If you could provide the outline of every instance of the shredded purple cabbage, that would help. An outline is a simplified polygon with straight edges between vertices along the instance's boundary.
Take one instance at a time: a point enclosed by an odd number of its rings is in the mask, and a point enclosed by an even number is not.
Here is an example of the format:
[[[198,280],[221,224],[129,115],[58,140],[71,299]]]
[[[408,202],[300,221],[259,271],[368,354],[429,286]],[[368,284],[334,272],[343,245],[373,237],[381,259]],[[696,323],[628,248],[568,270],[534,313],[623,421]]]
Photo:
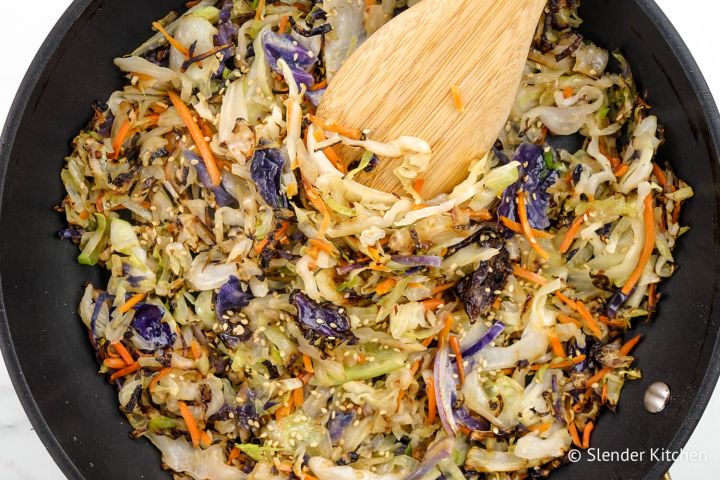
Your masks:
[[[139,335],[153,348],[159,348],[171,346],[175,340],[175,336],[171,331],[170,326],[162,321],[165,311],[160,307],[148,303],[144,303],[135,307],[135,314],[133,318],[132,325]]]
[[[295,290],[290,297],[290,302],[297,307],[298,311],[297,320],[309,341],[322,340],[335,340],[346,341],[350,344],[355,344],[358,340],[352,332],[350,322],[345,312],[345,310],[330,303],[319,304],[311,299],[302,292]]]
[[[354,411],[350,411],[350,413],[339,411],[335,411],[335,415],[328,421],[327,427],[332,441],[336,442],[340,439],[347,428],[354,421],[355,415]]]
[[[217,204],[221,207],[227,207],[238,208],[239,206],[238,200],[231,195],[221,184],[217,186],[213,185],[212,181],[203,160],[198,156],[189,150],[185,150],[184,155],[189,159],[198,161],[194,165],[203,186],[213,192]]]
[[[456,418],[458,422],[467,428],[473,431],[490,431],[490,423],[486,419],[473,416],[467,408],[464,406],[454,412]]]
[[[64,240],[66,239],[75,240],[79,241],[82,237],[82,231],[76,228],[68,227],[70,228],[61,229],[57,232],[60,239]]]
[[[515,152],[514,160],[520,162],[519,171],[519,180],[510,186],[504,191],[498,211],[498,216],[504,216],[514,221],[518,221],[515,203],[517,192],[522,189],[527,195],[526,205],[528,220],[532,227],[539,230],[545,230],[551,225],[548,216],[548,209],[550,197],[546,190],[557,181],[558,177],[557,171],[549,169],[544,160],[542,147],[531,144],[521,144]]]
[[[469,358],[485,348],[501,334],[505,328],[505,323],[498,321],[490,327],[488,331],[473,345],[462,352],[463,358]]]
[[[276,33],[270,30],[265,30],[262,34],[261,42],[270,67],[275,73],[282,74],[282,70],[278,65],[278,60],[282,59],[286,62],[292,72],[294,79],[298,85],[303,84],[309,89],[315,82],[313,76],[309,72],[317,61],[317,57],[304,47],[297,42],[289,35]]]
[[[283,166],[285,162],[285,157],[280,149],[274,148],[262,148],[255,151],[253,157],[250,170],[252,179],[255,183],[261,196],[272,208],[288,208],[288,201],[286,195],[282,190],[280,182]]]
[[[438,268],[442,265],[442,258],[438,256],[412,256],[398,255],[394,255],[390,258],[395,262],[407,266],[428,266]]]

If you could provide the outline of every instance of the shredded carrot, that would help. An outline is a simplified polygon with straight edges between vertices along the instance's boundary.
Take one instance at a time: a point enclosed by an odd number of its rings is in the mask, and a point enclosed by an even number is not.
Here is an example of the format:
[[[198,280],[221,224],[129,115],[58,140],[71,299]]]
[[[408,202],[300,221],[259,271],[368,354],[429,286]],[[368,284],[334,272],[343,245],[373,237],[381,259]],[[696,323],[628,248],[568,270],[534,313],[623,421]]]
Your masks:
[[[330,225],[330,214],[328,209],[324,202],[318,193],[306,178],[302,178],[304,188],[307,196],[312,205],[324,216],[318,234],[323,237]]]
[[[259,242],[255,245],[254,249],[256,253],[261,253],[265,248],[268,244],[269,242],[268,238],[264,238]]]
[[[302,360],[305,371],[309,373],[314,373],[314,370],[312,360],[308,355],[304,354],[303,355]]]
[[[155,102],[150,108],[154,113],[161,114],[167,111],[168,110],[168,106],[163,103],[159,102]]]
[[[448,339],[449,334],[452,329],[454,320],[452,314],[446,312],[444,326],[439,335],[439,341],[441,345]]]
[[[548,422],[544,423],[540,423],[532,425],[528,427],[527,426],[528,431],[532,432],[536,431],[541,433],[547,431],[551,427],[553,422]]]
[[[84,220],[88,218],[89,218],[89,212],[86,210],[84,210],[79,213],[79,217]]]
[[[189,108],[174,91],[170,90],[167,93],[176,110],[189,132],[192,138],[195,143],[202,158],[213,185],[218,186],[221,181],[221,174],[218,168],[217,162],[200,128],[193,118],[192,114]]]
[[[653,173],[657,179],[659,184],[664,188],[667,184],[667,180],[666,176],[660,167],[654,162],[653,163]]]
[[[145,293],[139,293],[134,295],[128,300],[118,308],[120,313],[125,313],[129,311],[144,299],[146,295]]]
[[[455,107],[458,112],[463,113],[465,110],[465,108],[463,100],[462,95],[458,86],[456,85],[451,86],[451,91]]]
[[[601,396],[601,403],[604,404],[607,402],[608,388],[608,384],[606,383],[604,384],[603,384]]]
[[[148,389],[152,390],[159,381],[170,373],[172,372],[173,368],[169,367],[167,367],[162,370],[155,375],[151,380],[148,386]]]
[[[521,190],[517,194],[517,205],[518,215],[523,232],[524,235],[535,252],[543,259],[548,260],[550,255],[539,245],[528,220],[526,207],[525,192]]]
[[[134,359],[130,353],[122,343],[117,342],[112,344],[112,345],[127,365],[134,363]]]
[[[560,300],[571,308],[577,311],[577,304],[559,291],[556,291],[555,294]]]
[[[603,334],[601,329],[599,325],[585,305],[578,299],[576,302],[578,312],[588,328],[593,334],[593,335],[599,339],[602,338]]]
[[[574,219],[570,227],[566,233],[561,244],[559,249],[560,253],[566,253],[569,249],[578,233],[587,216],[587,211]]]
[[[588,449],[590,445],[590,437],[592,432],[594,428],[594,423],[590,420],[586,425],[584,430],[583,433],[583,449]]]
[[[558,337],[554,332],[550,332],[549,337],[552,349],[554,354],[558,357],[563,358],[567,357],[565,350]]]
[[[339,171],[342,173],[347,173],[347,168],[343,165],[342,161],[336,152],[333,147],[330,146],[323,149],[322,151],[328,159],[335,167]],[[320,142],[327,140],[321,129],[316,128],[314,132],[315,141]]]
[[[259,0],[256,12],[255,19],[256,22],[261,20],[263,18],[266,5],[266,0]]]
[[[435,421],[437,408],[435,400],[435,390],[433,381],[430,377],[426,381],[426,388],[428,404],[428,414],[425,422],[429,425],[432,425]]]
[[[392,290],[397,283],[397,279],[390,277],[392,278],[388,278],[382,282],[376,287],[375,291],[378,296],[386,294]]]
[[[277,421],[288,416],[291,413],[291,409],[289,405],[284,405],[280,407],[275,411],[275,417],[276,421]]]
[[[574,422],[569,424],[569,431],[574,445],[579,448],[582,448],[582,444],[580,440],[577,428]]]
[[[287,231],[289,230],[290,226],[291,225],[289,221],[283,221],[280,228],[276,231],[274,235],[274,239],[277,241],[281,240],[286,237]]]
[[[619,165],[614,171],[614,175],[619,178],[623,176],[629,169],[629,165],[622,163],[624,164]]]
[[[435,310],[441,305],[445,304],[444,300],[440,298],[433,298],[425,300],[424,300],[420,302],[424,306],[426,310]]]
[[[423,177],[419,177],[414,181],[413,185],[413,189],[417,192],[420,193],[422,190],[424,186],[425,182],[425,178]]]
[[[574,95],[574,91],[572,87],[570,86],[568,86],[563,89],[563,95],[565,99],[569,99],[570,98]]]
[[[117,371],[111,375],[110,380],[113,381],[119,378],[124,377],[138,370],[140,366],[138,362],[134,362],[134,363],[130,365],[123,369]]]
[[[453,335],[449,340],[450,345],[456,357],[456,362],[460,384],[463,385],[465,378],[463,359],[459,343],[457,337]]]
[[[178,405],[181,415],[185,422],[192,441],[193,446],[196,448],[200,447],[201,434],[200,430],[190,410],[184,401],[178,401]]]
[[[96,200],[95,205],[97,211],[101,213],[104,213],[103,199],[104,195],[104,191],[100,191]]]
[[[309,243],[319,250],[327,253],[331,253],[333,252],[333,248],[331,244],[325,241],[316,239],[311,239],[310,238]]]
[[[530,365],[530,370],[537,371],[544,367],[553,368],[557,368],[561,369],[563,368],[567,368],[582,362],[586,359],[586,355],[584,353],[570,359],[559,362],[546,364],[542,364]]]
[[[123,123],[118,130],[115,137],[112,142],[113,152],[107,157],[114,160],[119,159],[120,152],[123,145],[129,135],[131,128],[131,123],[128,117]]]
[[[598,320],[602,323],[609,326],[616,327],[625,327],[628,323],[624,320],[611,320],[607,317],[603,315],[598,317]]]
[[[634,347],[638,344],[641,338],[641,335],[637,335],[637,336],[633,338],[624,344],[620,349],[620,351],[621,355],[626,356],[631,352]]]
[[[561,323],[570,323],[575,325],[579,328],[583,327],[582,326],[582,323],[578,320],[565,314],[559,313],[557,316],[558,321]]]
[[[225,463],[230,464],[232,464],[232,462],[240,457],[241,452],[239,448],[237,447],[233,447],[228,456],[227,462]]]
[[[288,25],[289,21],[289,17],[286,15],[287,16],[282,16],[279,23],[278,30],[280,34],[284,34],[286,32]]]
[[[514,265],[513,268],[513,274],[518,277],[531,281],[540,285],[544,285],[547,284],[547,279],[536,273],[530,271],[520,266]]]
[[[212,444],[212,439],[210,435],[205,431],[201,431],[201,444],[203,448],[209,448]]]
[[[487,221],[493,218],[491,213],[486,209],[481,209],[477,211],[470,208],[464,208],[460,211],[462,212],[472,219],[482,221]]]
[[[298,408],[302,406],[305,400],[304,399],[304,392],[302,387],[296,389],[292,391],[292,397],[294,405]]]
[[[598,384],[603,380],[606,375],[612,371],[612,369],[608,367],[604,367],[599,370],[596,374],[586,381],[585,385],[590,387],[598,382]]]
[[[421,343],[424,347],[428,347],[435,339],[435,336],[433,335],[429,337],[428,337],[421,342]]]
[[[456,285],[457,282],[452,282],[450,283],[445,284],[437,286],[433,290],[433,295],[440,293],[452,288]]]
[[[198,359],[202,357],[202,352],[201,348],[199,344],[196,340],[193,340],[190,345],[191,351],[194,359]]]
[[[522,226],[518,223],[504,216],[499,216],[499,220],[502,222],[505,227],[512,231],[516,233],[523,234]],[[549,239],[554,238],[554,235],[540,230],[533,229],[533,233],[536,238],[542,238]]]
[[[318,480],[317,478],[312,475],[308,474],[309,473],[304,473],[303,476],[303,480]]]
[[[320,90],[327,87],[327,80],[322,80],[322,81],[315,84],[310,87],[310,91],[315,91]]]
[[[334,122],[328,122],[319,117],[311,114],[309,117],[310,121],[315,125],[317,129],[326,130],[337,133],[340,135],[356,140],[361,138],[361,131],[354,128],[350,128],[339,125]]]
[[[103,360],[103,365],[109,368],[117,370],[125,368],[125,367],[129,365],[122,359],[120,358],[107,358]]]
[[[504,375],[509,376],[513,375],[513,374],[515,370],[514,368],[504,368],[506,369],[501,369],[500,372]]]
[[[185,56],[186,60],[190,58],[190,53],[187,47],[183,45],[170,35],[161,24],[157,22],[153,22],[152,26],[162,34],[170,44],[173,47],[178,51]]]
[[[653,207],[653,202],[651,194],[648,194],[644,201],[644,222],[645,230],[644,243],[638,263],[628,280],[621,290],[624,295],[629,295],[632,291],[641,277],[646,265],[650,258],[655,245],[655,221]]]

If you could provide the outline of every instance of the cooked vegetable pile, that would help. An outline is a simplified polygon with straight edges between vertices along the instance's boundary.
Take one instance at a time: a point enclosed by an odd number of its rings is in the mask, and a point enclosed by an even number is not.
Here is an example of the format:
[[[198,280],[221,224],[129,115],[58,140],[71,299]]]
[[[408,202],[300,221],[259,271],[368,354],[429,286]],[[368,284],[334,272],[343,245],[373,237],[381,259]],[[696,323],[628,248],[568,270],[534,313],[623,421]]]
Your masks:
[[[106,286],[87,285],[79,309],[104,374],[119,388],[119,404],[137,437],[146,437],[162,451],[163,465],[178,479],[473,479],[514,480],[543,477],[563,463],[570,448],[587,448],[600,410],[616,408],[624,381],[640,377],[630,353],[640,339],[624,332],[653,314],[658,302],[657,284],[674,273],[673,247],[686,228],[679,225],[681,207],[694,193],[666,167],[653,161],[664,132],[637,91],[629,64],[619,52],[609,53],[578,35],[577,1],[552,1],[540,22],[514,109],[493,151],[473,162],[466,179],[449,194],[425,199],[422,188],[432,148],[422,139],[403,137],[387,144],[373,141],[373,131],[353,129],[313,114],[324,90],[347,56],[367,37],[414,2],[401,0],[192,1],[185,15],[172,14],[153,24],[155,35],[128,56],[114,60],[129,82],[105,103],[95,103],[93,120],[78,136],[61,176],[68,194],[60,204],[69,224],[60,234],[80,245],[79,263],[104,267],[111,274]],[[360,185],[353,177],[393,158],[407,193],[401,198]],[[359,160],[346,165],[338,154],[340,145],[357,150]],[[452,90],[462,116],[461,91]]]

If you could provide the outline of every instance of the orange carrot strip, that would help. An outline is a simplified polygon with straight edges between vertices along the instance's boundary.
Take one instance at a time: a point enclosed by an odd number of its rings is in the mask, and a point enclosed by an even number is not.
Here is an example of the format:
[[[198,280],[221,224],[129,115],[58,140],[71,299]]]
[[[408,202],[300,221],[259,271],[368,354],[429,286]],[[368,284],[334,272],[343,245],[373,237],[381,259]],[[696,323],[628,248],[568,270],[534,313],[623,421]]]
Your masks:
[[[590,445],[590,437],[592,432],[594,428],[594,423],[591,421],[587,423],[583,432],[583,444],[582,448],[584,449],[588,449]]]
[[[577,304],[559,291],[556,291],[555,294],[560,300],[571,308],[577,311]]]
[[[605,404],[607,402],[608,388],[608,384],[606,383],[604,384],[603,384],[601,396],[601,404]]]
[[[110,380],[113,381],[119,378],[124,377],[138,370],[140,366],[138,362],[134,362],[134,363],[130,365],[123,369],[117,371],[111,375]]]
[[[459,344],[457,337],[453,335],[449,340],[450,345],[456,357],[456,363],[458,371],[458,375],[461,386],[464,384],[465,376],[464,368],[463,359]]]
[[[391,291],[397,283],[396,279],[391,277],[386,279],[377,286],[375,291],[378,296],[383,295]]]
[[[286,405],[284,405],[280,407],[275,411],[275,417],[276,421],[288,416],[291,412],[290,406]]]
[[[587,212],[577,216],[572,223],[565,235],[559,249],[560,253],[566,253],[569,249],[578,233],[587,216]]]
[[[550,332],[549,337],[550,341],[553,352],[557,357],[563,358],[567,357],[566,353],[564,348],[559,340],[558,336],[554,332]]]
[[[128,365],[123,359],[119,358],[107,358],[103,360],[103,365],[107,367],[115,370],[119,370],[124,368],[128,366]]]
[[[304,393],[303,388],[298,388],[294,390],[293,389],[292,394],[293,402],[296,407],[299,408],[303,405],[304,401]]]
[[[653,173],[657,179],[659,184],[664,188],[667,184],[667,180],[666,176],[660,167],[654,162],[653,163]]]
[[[155,375],[153,377],[150,382],[148,386],[148,389],[152,390],[159,381],[170,373],[172,372],[173,368],[171,367],[167,367],[162,370]]]
[[[115,137],[112,142],[113,152],[107,156],[109,158],[115,160],[119,158],[121,148],[124,143],[129,135],[131,128],[131,123],[128,117],[123,123],[118,130]]]
[[[569,431],[574,445],[579,448],[582,448],[582,444],[580,440],[577,428],[574,422],[569,424]]]
[[[440,344],[443,344],[448,338],[450,332],[453,326],[453,316],[449,313],[447,313],[445,323],[443,328],[440,333],[439,338]]]
[[[592,316],[590,312],[584,304],[580,300],[576,301],[577,310],[581,317],[585,322],[588,328],[593,334],[597,339],[602,338],[602,331],[599,326],[596,320]]]
[[[441,305],[445,304],[444,300],[440,298],[433,298],[425,300],[424,300],[420,302],[425,308],[427,310],[435,310]]]
[[[621,177],[629,170],[629,166],[626,164],[621,164],[614,170],[614,174],[617,178]]]
[[[191,351],[194,359],[198,359],[202,357],[202,352],[201,348],[199,344],[196,340],[193,340],[190,345]]]
[[[221,174],[218,168],[217,162],[200,128],[193,118],[192,114],[189,108],[174,91],[170,90],[167,93],[176,110],[183,121],[197,147],[202,158],[213,185],[218,186],[221,181]]]
[[[196,448],[200,447],[201,433],[196,421],[187,405],[184,401],[178,401],[178,405],[181,415],[185,422],[192,441],[193,446]]]
[[[275,240],[281,240],[286,237],[287,231],[289,230],[290,226],[291,225],[289,221],[283,221],[280,228],[275,232],[274,237]]]
[[[582,326],[582,323],[578,320],[565,314],[559,313],[557,316],[558,321],[561,323],[571,323],[575,325],[579,328],[583,327]]]
[[[289,17],[286,15],[287,16],[282,16],[279,23],[278,30],[280,34],[284,34],[286,32],[288,25],[289,21]]]
[[[571,98],[574,94],[574,91],[572,87],[570,86],[566,86],[563,90],[563,95],[565,99]]]
[[[255,21],[259,21],[263,18],[264,12],[266,5],[266,0],[259,0],[257,8],[255,17]]]
[[[320,236],[324,236],[325,232],[330,227],[330,212],[322,199],[315,189],[306,178],[302,178],[304,188],[307,196],[312,205],[323,215],[322,223],[318,233]]]
[[[417,192],[420,193],[424,186],[425,182],[425,178],[423,177],[419,177],[414,181],[413,185],[413,189]]]
[[[531,281],[540,285],[544,285],[548,283],[547,279],[536,273],[530,271],[520,266],[514,265],[513,268],[513,274],[518,277]]]
[[[117,342],[112,344],[112,345],[127,365],[131,365],[135,361],[130,353],[122,343]]]
[[[541,433],[546,431],[551,427],[553,422],[551,420],[550,422],[535,424],[528,427],[527,426],[528,431],[534,432],[533,431],[541,432]]]
[[[651,194],[648,194],[644,201],[644,220],[645,232],[644,243],[638,263],[628,280],[622,289],[622,294],[629,295],[640,279],[647,263],[648,263],[655,245],[655,221],[653,207],[653,202]]]
[[[530,370],[537,371],[544,367],[553,368],[567,368],[582,362],[586,359],[586,355],[582,354],[564,361],[555,363],[542,364],[530,365]]]
[[[322,151],[326,156],[331,163],[342,173],[347,173],[347,170],[343,164],[341,159],[332,147],[325,147]],[[321,142],[327,139],[326,138],[321,128],[316,128],[314,131],[314,137],[317,142]]]
[[[310,239],[309,242],[311,244],[316,248],[321,251],[323,251],[327,253],[332,253],[333,249],[332,245],[325,241],[320,240],[316,239]]]
[[[512,231],[516,233],[523,234],[522,226],[519,223],[515,222],[508,218],[503,216],[499,216],[499,220],[502,222],[505,227]],[[536,238],[542,238],[549,239],[554,238],[554,235],[544,231],[533,229],[533,232]]]
[[[310,87],[310,91],[315,91],[320,90],[327,87],[327,80],[322,80],[322,81],[315,84]]]
[[[309,356],[304,354],[303,357],[303,363],[305,371],[309,373],[314,373],[314,369],[313,365],[312,360]]]
[[[325,130],[334,132],[346,137],[357,140],[361,138],[361,131],[353,128],[344,127],[333,122],[327,122],[318,116],[310,114],[309,117],[310,121],[316,126],[317,130]],[[321,141],[325,140],[324,135],[322,140],[318,140],[316,134],[316,140]]]
[[[459,87],[456,85],[451,86],[451,91],[455,107],[458,112],[463,113],[465,110],[463,99]]]
[[[435,390],[433,381],[430,377],[426,381],[426,386],[428,405],[428,414],[425,422],[429,425],[431,425],[435,422],[437,410],[435,399]]]
[[[126,313],[139,303],[145,298],[146,294],[144,293],[139,293],[134,295],[117,309],[122,313]]]
[[[433,295],[443,292],[449,289],[454,287],[456,284],[456,282],[452,282],[446,284],[437,286],[433,291]]]
[[[603,367],[603,368],[599,370],[596,374],[586,381],[585,385],[589,387],[593,385],[602,381],[605,376],[612,371],[612,369],[608,367]]]
[[[205,431],[201,431],[201,444],[203,448],[209,448],[212,444],[212,439],[210,435]]]
[[[226,463],[228,464],[232,464],[232,462],[240,457],[241,452],[239,448],[237,447],[233,447],[228,456],[227,462]]]
[[[170,35],[161,24],[157,22],[153,22],[152,26],[162,34],[171,45],[173,47],[185,56],[186,60],[190,58],[190,53],[187,47],[183,45]]]
[[[542,259],[549,260],[549,254],[539,245],[532,229],[529,223],[526,206],[525,193],[524,191],[518,191],[517,198],[518,214],[523,233],[529,242],[531,246]]]
[[[624,344],[620,349],[620,351],[621,355],[626,356],[631,352],[634,347],[638,344],[641,338],[641,335],[637,335],[637,336],[633,338]]]

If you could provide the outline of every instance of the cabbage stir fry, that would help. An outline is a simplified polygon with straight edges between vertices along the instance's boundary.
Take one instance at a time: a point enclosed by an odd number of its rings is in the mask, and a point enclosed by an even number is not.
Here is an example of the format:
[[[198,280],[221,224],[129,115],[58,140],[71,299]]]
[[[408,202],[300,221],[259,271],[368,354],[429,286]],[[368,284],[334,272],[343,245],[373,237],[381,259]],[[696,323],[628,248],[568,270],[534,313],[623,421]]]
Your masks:
[[[674,273],[673,247],[686,228],[679,225],[681,207],[693,190],[654,158],[664,132],[637,91],[629,64],[619,52],[608,52],[578,35],[577,1],[551,1],[540,23],[513,111],[492,152],[474,161],[465,181],[437,199],[422,196],[431,148],[423,139],[404,137],[385,143],[374,141],[372,131],[355,129],[315,115],[315,106],[346,57],[373,32],[414,1],[279,0],[191,1],[185,14],[173,13],[153,24],[155,35],[131,54],[114,61],[129,81],[105,103],[95,103],[93,120],[77,137],[61,175],[68,194],[60,205],[69,225],[60,234],[80,245],[79,263],[104,267],[110,273],[107,285],[87,286],[78,309],[104,373],[119,389],[119,404],[137,437],[145,437],[161,450],[163,465],[177,479],[226,480],[257,479],[471,479],[514,480],[543,477],[565,462],[570,448],[587,448],[600,410],[616,408],[624,382],[640,376],[631,353],[640,338],[624,334],[634,323],[653,315],[658,302],[657,284]],[[353,177],[393,158],[407,194],[399,197],[363,186]],[[357,150],[359,160],[346,165],[338,154],[340,146]]]

